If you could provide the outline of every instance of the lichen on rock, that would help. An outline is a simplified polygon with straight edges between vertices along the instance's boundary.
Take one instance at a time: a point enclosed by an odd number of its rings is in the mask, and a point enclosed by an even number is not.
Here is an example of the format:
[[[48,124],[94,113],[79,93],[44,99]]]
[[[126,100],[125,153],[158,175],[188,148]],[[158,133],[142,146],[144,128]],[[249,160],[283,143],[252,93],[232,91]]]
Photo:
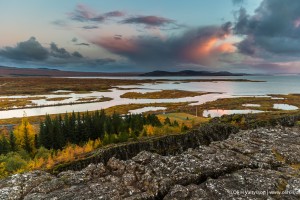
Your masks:
[[[144,150],[130,160],[123,160],[112,158],[106,163],[91,164],[87,167],[79,171],[70,170],[62,172],[55,176],[45,172],[35,171],[24,174],[18,174],[0,181],[0,199],[24,199],[28,200],[43,199],[181,199],[257,199],[300,199],[300,170],[292,166],[300,163],[300,131],[294,128],[275,127],[277,128],[262,128],[243,131],[230,135],[228,139],[221,141],[213,141],[208,145],[201,145],[195,148],[191,148],[176,155],[161,155]],[[278,159],[276,153],[281,155],[283,159]]]

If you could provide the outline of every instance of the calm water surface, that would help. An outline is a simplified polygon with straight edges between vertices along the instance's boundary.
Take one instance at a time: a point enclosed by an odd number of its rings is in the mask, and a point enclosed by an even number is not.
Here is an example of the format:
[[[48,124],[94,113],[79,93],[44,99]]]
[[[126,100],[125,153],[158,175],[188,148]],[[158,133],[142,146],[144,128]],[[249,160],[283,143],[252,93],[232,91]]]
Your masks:
[[[172,79],[172,81],[163,81],[156,84],[149,84],[122,86],[118,86],[124,89],[128,88],[128,90],[123,90],[113,89],[109,92],[93,92],[85,94],[77,94],[73,93],[67,94],[59,94],[59,92],[67,92],[65,91],[60,91],[47,95],[35,95],[38,96],[46,96],[47,98],[64,97],[68,97],[70,98],[59,102],[55,101],[37,100],[32,101],[40,106],[47,105],[51,105],[59,103],[65,103],[76,102],[79,98],[93,97],[100,98],[104,96],[113,98],[113,100],[106,102],[101,102],[78,104],[74,105],[56,106],[37,108],[30,108],[2,111],[0,111],[0,119],[16,117],[22,117],[24,112],[26,112],[27,116],[34,116],[48,114],[55,114],[75,111],[76,112],[90,111],[107,108],[112,106],[126,104],[136,104],[151,103],[194,102],[190,104],[192,105],[202,104],[209,101],[213,101],[220,98],[230,98],[240,96],[253,96],[262,97],[271,94],[279,94],[300,93],[300,76],[254,76],[232,77],[216,77],[116,77],[102,77],[100,78],[121,79]],[[214,94],[200,95],[201,96],[173,99],[133,99],[121,98],[120,95],[130,91],[146,93],[144,92],[162,91],[160,90],[173,89],[204,92],[215,92]],[[244,79],[264,81],[267,82],[244,82],[224,81],[202,82],[181,82],[186,79]],[[148,111],[157,110],[157,107],[148,107],[144,109],[138,109],[134,111],[135,113]],[[0,96],[0,98],[16,98],[29,97],[31,96]],[[286,109],[288,106],[282,106],[278,109]],[[229,110],[226,114],[230,114]]]

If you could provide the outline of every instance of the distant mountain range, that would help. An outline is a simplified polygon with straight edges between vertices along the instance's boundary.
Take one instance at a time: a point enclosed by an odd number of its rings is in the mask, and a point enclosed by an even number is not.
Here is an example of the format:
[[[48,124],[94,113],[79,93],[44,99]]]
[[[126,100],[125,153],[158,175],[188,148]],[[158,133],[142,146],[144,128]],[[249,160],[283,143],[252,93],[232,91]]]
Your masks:
[[[0,66],[0,77],[13,77],[30,77],[34,76],[55,77],[87,77],[92,76],[90,77],[97,76],[117,76],[115,77],[122,76],[136,76],[140,74],[141,73],[113,73],[93,72],[81,72],[67,71],[63,71],[55,69],[41,68],[24,68],[8,67]]]
[[[242,76],[249,75],[251,74],[239,73],[233,73],[225,71],[216,72],[204,71],[182,70],[184,71],[173,72],[165,71],[154,71],[142,74],[139,75],[142,76]]]
[[[96,72],[82,72],[68,71],[64,71],[56,69],[42,68],[20,68],[12,67],[0,66],[0,77],[28,77],[36,76],[53,77],[92,77],[111,76],[115,77],[126,76],[157,76],[155,77],[162,76],[240,76],[249,75],[251,74],[239,73],[233,73],[225,71],[216,72],[204,71],[199,71],[187,70],[175,72],[163,71],[155,71],[144,73],[118,72],[114,73]]]

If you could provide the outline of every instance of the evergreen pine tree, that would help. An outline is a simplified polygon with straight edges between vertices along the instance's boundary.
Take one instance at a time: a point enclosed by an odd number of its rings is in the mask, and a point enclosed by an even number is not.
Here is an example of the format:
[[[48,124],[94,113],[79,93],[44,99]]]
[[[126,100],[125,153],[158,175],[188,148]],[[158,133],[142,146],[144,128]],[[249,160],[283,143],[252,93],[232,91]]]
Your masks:
[[[69,115],[68,113],[65,113],[62,126],[62,132],[64,136],[65,140],[65,143],[71,142],[70,128]]]
[[[183,132],[188,130],[189,128],[183,123],[181,127],[181,131],[183,131]]]
[[[38,149],[40,147],[38,138],[37,134],[35,134],[34,139],[34,144],[36,149]]]
[[[121,132],[118,137],[118,138],[120,142],[124,142],[128,141],[129,137],[129,133],[124,131],[125,132]]]
[[[5,154],[9,152],[10,150],[10,145],[6,137],[2,135],[0,141],[0,154]]]
[[[108,134],[109,133],[105,133],[103,139],[103,144],[106,145],[111,143],[110,138]]]
[[[11,131],[9,136],[9,140],[10,146],[11,151],[16,151],[16,139],[12,131]]]
[[[70,138],[70,142],[72,143],[76,143],[76,133],[75,135],[76,129],[76,116],[74,112],[72,112],[71,116],[69,118],[69,126]]]
[[[171,122],[169,118],[167,118],[169,117],[165,118],[164,123],[166,125],[171,125]]]
[[[32,148],[30,144],[28,129],[27,125],[29,124],[26,122],[25,121],[24,132],[24,144],[23,149],[29,153],[31,153],[33,149]]]
[[[172,126],[177,127],[179,126],[179,124],[175,119],[172,125]]]
[[[120,115],[115,112],[114,112],[112,116],[112,130],[113,128],[112,132],[115,134],[119,134],[122,122],[122,120],[120,116]]]

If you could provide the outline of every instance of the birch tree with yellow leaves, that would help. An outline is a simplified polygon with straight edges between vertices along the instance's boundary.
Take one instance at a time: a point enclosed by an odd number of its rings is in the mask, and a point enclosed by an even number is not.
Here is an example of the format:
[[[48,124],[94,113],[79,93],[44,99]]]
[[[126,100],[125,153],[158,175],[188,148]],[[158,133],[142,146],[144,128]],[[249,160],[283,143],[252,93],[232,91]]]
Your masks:
[[[13,133],[15,137],[15,142],[18,149],[23,149],[27,151],[29,153],[31,153],[35,151],[35,136],[36,134],[34,128],[28,121],[26,117],[25,116],[22,120],[22,123],[16,127],[15,128],[13,132]]]

